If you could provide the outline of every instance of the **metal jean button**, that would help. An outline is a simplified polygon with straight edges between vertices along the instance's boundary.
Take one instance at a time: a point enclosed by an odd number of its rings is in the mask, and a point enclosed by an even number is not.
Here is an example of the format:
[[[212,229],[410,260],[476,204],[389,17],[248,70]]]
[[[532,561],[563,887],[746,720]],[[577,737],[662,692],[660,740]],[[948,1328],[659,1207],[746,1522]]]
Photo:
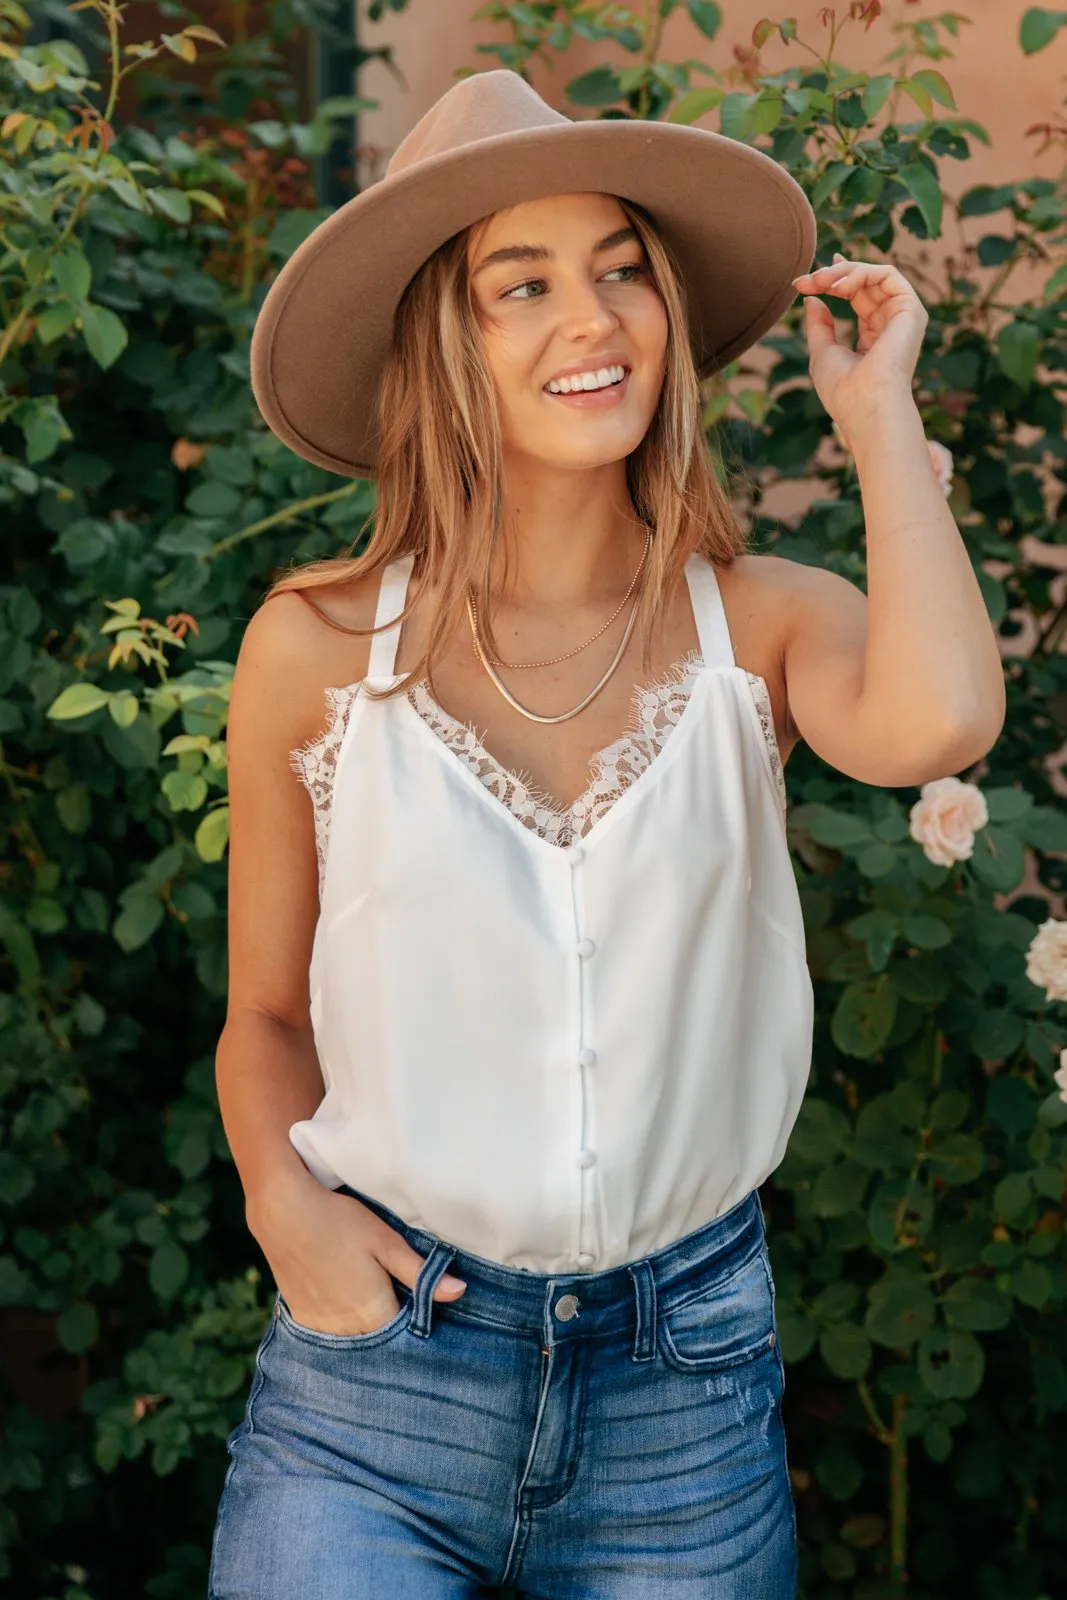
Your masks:
[[[557,1318],[562,1321],[568,1321],[578,1314],[580,1302],[574,1294],[563,1294],[555,1304],[554,1311]]]

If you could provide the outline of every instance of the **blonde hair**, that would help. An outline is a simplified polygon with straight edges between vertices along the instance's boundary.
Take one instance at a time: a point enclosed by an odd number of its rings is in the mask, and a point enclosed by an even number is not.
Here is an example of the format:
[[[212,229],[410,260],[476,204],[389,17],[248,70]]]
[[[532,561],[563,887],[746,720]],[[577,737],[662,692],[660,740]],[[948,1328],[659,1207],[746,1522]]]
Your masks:
[[[295,590],[310,601],[309,590],[365,578],[405,553],[416,552],[405,618],[424,586],[438,593],[422,658],[394,688],[368,694],[398,695],[424,674],[433,689],[433,667],[462,614],[468,584],[475,594],[483,639],[490,653],[499,653],[492,631],[488,586],[493,551],[502,523],[503,487],[502,448],[496,407],[484,404],[494,387],[484,356],[468,269],[468,244],[482,222],[451,237],[430,256],[408,284],[396,311],[391,349],[385,363],[378,398],[378,496],[366,550],[299,566],[275,581],[267,596]],[[717,443],[709,450],[704,435],[700,389],[691,350],[684,282],[676,260],[646,210],[621,198],[617,201],[639,236],[667,316],[665,374],[658,405],[643,439],[626,460],[626,482],[637,518],[654,532],[637,613],[647,668],[653,633],[688,558],[695,550],[722,566],[749,547],[731,506]],[[366,637],[374,630],[345,629]]]

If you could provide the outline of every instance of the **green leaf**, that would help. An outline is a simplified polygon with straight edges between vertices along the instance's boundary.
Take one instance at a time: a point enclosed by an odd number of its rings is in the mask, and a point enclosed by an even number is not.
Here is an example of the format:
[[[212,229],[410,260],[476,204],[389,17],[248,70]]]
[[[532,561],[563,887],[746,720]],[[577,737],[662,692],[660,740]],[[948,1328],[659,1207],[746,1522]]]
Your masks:
[[[1023,1078],[998,1073],[989,1083],[985,1101],[985,1115],[998,1127],[1011,1137],[1030,1132],[1034,1125],[1037,1107],[1033,1090]]]
[[[870,1175],[868,1171],[848,1161],[835,1163],[823,1169],[816,1180],[811,1196],[812,1209],[817,1216],[830,1217],[845,1215],[861,1206]]]
[[[1048,1268],[1035,1261],[1024,1261],[1011,1273],[1011,1289],[1013,1296],[1023,1304],[1039,1310],[1045,1306],[1053,1292],[1053,1283]]]
[[[65,299],[72,304],[75,311],[87,300],[91,289],[92,277],[91,267],[81,248],[76,245],[69,245],[53,257],[50,263],[50,273]]]
[[[789,1365],[805,1359],[815,1345],[818,1329],[801,1309],[785,1304],[779,1304],[776,1314],[779,1345],[783,1359]]]
[[[926,226],[928,238],[932,240],[940,237],[943,207],[943,197],[938,177],[923,162],[910,162],[899,168],[897,175],[916,203]]]
[[[1023,1017],[1005,1008],[992,1008],[982,1012],[971,1031],[971,1043],[975,1054],[983,1060],[1002,1060],[1015,1051],[1023,1039],[1025,1026]]]
[[[172,1299],[185,1283],[189,1269],[189,1261],[187,1253],[181,1245],[172,1240],[164,1240],[153,1252],[149,1267],[149,1282],[154,1293],[162,1300]]]
[[[225,853],[229,837],[229,806],[221,806],[205,815],[197,828],[194,838],[195,848],[203,861],[212,862],[220,860]]]
[[[187,810],[192,811],[199,810],[206,800],[208,793],[208,784],[201,774],[177,770],[166,773],[162,781],[161,787],[173,811]]]
[[[870,1339],[884,1345],[901,1349],[909,1347],[931,1329],[936,1321],[936,1306],[929,1288],[924,1279],[911,1274],[892,1273],[873,1285],[868,1293],[869,1305],[864,1324]]]
[[[855,1380],[864,1376],[870,1364],[872,1354],[871,1343],[865,1331],[856,1324],[846,1322],[828,1325],[819,1336],[820,1355],[828,1369],[837,1376],[849,1380]]]
[[[190,514],[199,517],[228,517],[234,515],[241,506],[243,497],[239,489],[230,484],[216,480],[208,480],[197,485],[186,499],[186,508]]]
[[[953,930],[940,919],[927,914],[917,913],[906,920],[903,927],[903,934],[908,943],[919,949],[936,949],[952,943]]]
[[[722,9],[711,0],[686,0],[686,5],[690,18],[703,35],[709,39],[715,38],[722,24]]]
[[[81,311],[81,325],[86,345],[93,358],[102,369],[111,367],[128,345],[128,335],[125,326],[118,316],[108,308],[92,304],[86,304]]]
[[[967,863],[977,879],[988,887],[1003,893],[1016,888],[1025,876],[1026,864],[1023,844],[1015,832],[1005,827],[990,824],[975,834],[973,853]]]
[[[944,1310],[949,1322],[958,1328],[972,1332],[996,1331],[1008,1325],[1012,1316],[1011,1300],[992,1281],[978,1278],[961,1278],[952,1284],[945,1294],[943,1301]]]
[[[171,187],[155,187],[147,190],[147,195],[150,206],[166,217],[181,225],[188,224],[191,218],[192,210],[189,198],[183,190]]]
[[[920,85],[939,103],[951,109],[956,109],[956,105],[951,87],[940,72],[930,69],[921,69],[911,74],[911,81]]]
[[[930,1104],[928,1116],[928,1124],[931,1129],[937,1131],[945,1131],[955,1129],[966,1119],[971,1107],[970,1097],[962,1091],[946,1091],[938,1094]]]
[[[887,876],[894,868],[897,858],[895,851],[888,845],[882,842],[874,842],[859,850],[855,858],[856,866],[862,875],[874,879]]]
[[[1017,1221],[1028,1211],[1032,1196],[1032,1188],[1028,1173],[1013,1173],[1000,1180],[993,1191],[993,1204],[996,1215],[1009,1222]]]
[[[121,948],[128,953],[140,948],[147,943],[163,921],[164,909],[159,898],[142,893],[130,898],[115,920],[112,926],[112,935]]]
[[[1024,14],[1021,20],[1019,37],[1022,50],[1027,56],[1036,53],[1053,41],[1059,30],[1067,25],[1067,11],[1049,11],[1043,8],[1031,7]]]
[[[129,691],[118,691],[112,697],[108,706],[109,713],[116,725],[121,728],[128,728],[136,721],[139,711],[138,699]]]
[[[938,1421],[929,1424],[923,1431],[922,1437],[925,1450],[929,1458],[936,1463],[942,1463],[948,1459],[952,1452],[953,1438],[951,1430],[946,1423]]]
[[[712,87],[693,90],[682,96],[672,109],[667,120],[673,124],[690,125],[720,104],[724,97],[725,91]]]
[[[862,91],[862,106],[868,121],[873,121],[883,109],[896,81],[892,75],[881,74],[871,78]]]
[[[111,700],[111,693],[94,683],[80,682],[69,685],[48,707],[46,715],[55,720],[72,720],[97,712]]]
[[[849,1120],[841,1110],[813,1094],[809,1094],[802,1102],[788,1142],[789,1151],[806,1161],[821,1164],[846,1148],[851,1132]]]
[[[159,764],[161,737],[157,728],[147,713],[140,713],[126,728],[109,721],[104,725],[103,740],[108,752],[119,765],[131,771],[155,769]]]
[[[1015,821],[1031,812],[1034,805],[1034,796],[1023,788],[1012,786],[1002,786],[988,789],[982,791],[987,806],[990,822],[1003,823]]]
[[[623,96],[617,72],[609,67],[601,66],[581,75],[567,84],[565,91],[568,98],[573,104],[585,107],[598,107],[613,104]]]
[[[36,322],[36,337],[41,344],[46,345],[53,342],[67,332],[78,318],[78,307],[61,300],[41,313]]]
[[[831,1019],[831,1035],[835,1044],[844,1054],[865,1060],[877,1054],[884,1046],[892,1029],[897,1007],[897,993],[891,984],[880,978],[869,984],[853,984],[846,987],[839,1000]]]
[[[889,971],[894,986],[899,995],[905,999],[919,1005],[939,1003],[946,998],[951,989],[951,975],[943,963],[934,957],[926,954],[918,954],[907,959],[892,962]]]
[[[811,1306],[811,1315],[820,1322],[830,1322],[841,1321],[850,1316],[857,1306],[860,1296],[860,1291],[856,1285],[846,1282],[837,1282],[830,1284],[817,1295]]]
[[[61,824],[65,830],[73,835],[80,835],[85,833],[91,822],[91,806],[88,788],[83,782],[66,786],[55,795],[55,809]]]
[[[928,1168],[930,1175],[949,1185],[959,1185],[974,1181],[984,1171],[985,1155],[981,1141],[975,1136],[958,1132],[942,1134],[928,1146]]]
[[[837,849],[852,849],[870,842],[872,837],[870,823],[845,811],[835,811],[827,807],[819,807],[808,823],[808,831],[815,842]]]
[[[62,1348],[73,1354],[82,1354],[95,1345],[99,1332],[98,1315],[93,1305],[87,1302],[79,1302],[65,1309],[56,1321],[56,1337]]]
[[[928,1393],[939,1399],[966,1399],[974,1395],[981,1386],[985,1368],[985,1356],[981,1345],[969,1332],[939,1327],[924,1335],[919,1344],[917,1364],[920,1377]]]
[[[1058,851],[1067,852],[1067,813],[1050,806],[1035,805],[1017,824],[1016,831],[1025,844],[1043,851]]]
[[[998,364],[1007,377],[1021,389],[1027,391],[1031,386],[1040,352],[1041,336],[1037,326],[1020,318],[1014,318],[1002,327],[996,339],[996,349]]]

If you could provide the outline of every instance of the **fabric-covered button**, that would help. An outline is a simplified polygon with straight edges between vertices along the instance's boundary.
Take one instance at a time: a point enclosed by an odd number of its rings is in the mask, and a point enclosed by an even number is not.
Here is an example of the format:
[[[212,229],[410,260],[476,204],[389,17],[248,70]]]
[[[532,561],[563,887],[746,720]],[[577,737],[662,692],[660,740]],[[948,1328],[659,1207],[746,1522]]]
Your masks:
[[[578,1313],[580,1302],[576,1296],[568,1293],[564,1295],[556,1302],[554,1310],[557,1318],[562,1321],[569,1321]]]
[[[579,1063],[583,1066],[591,1066],[595,1064],[597,1059],[597,1054],[595,1050],[589,1047],[583,1047],[579,1053]]]
[[[577,953],[581,958],[587,958],[595,954],[596,946],[595,942],[589,938],[582,938],[578,943],[576,947]]]
[[[597,1158],[595,1150],[586,1148],[580,1151],[577,1159],[579,1167],[588,1168],[595,1164]]]
[[[566,847],[564,852],[567,860],[573,865],[580,863],[584,859],[585,851],[583,847],[575,843]]]
[[[596,1259],[595,1255],[585,1252],[578,1255],[577,1260],[579,1267],[587,1269],[591,1267],[595,1264]]]

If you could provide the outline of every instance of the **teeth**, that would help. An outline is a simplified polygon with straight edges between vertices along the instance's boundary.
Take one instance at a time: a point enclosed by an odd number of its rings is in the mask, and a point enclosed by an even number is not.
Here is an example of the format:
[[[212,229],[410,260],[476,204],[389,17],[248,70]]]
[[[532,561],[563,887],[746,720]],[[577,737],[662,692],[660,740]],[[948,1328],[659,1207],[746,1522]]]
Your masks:
[[[626,370],[622,365],[608,367],[551,381],[546,387],[550,392],[563,394],[580,391],[590,391],[616,384],[622,381]]]

